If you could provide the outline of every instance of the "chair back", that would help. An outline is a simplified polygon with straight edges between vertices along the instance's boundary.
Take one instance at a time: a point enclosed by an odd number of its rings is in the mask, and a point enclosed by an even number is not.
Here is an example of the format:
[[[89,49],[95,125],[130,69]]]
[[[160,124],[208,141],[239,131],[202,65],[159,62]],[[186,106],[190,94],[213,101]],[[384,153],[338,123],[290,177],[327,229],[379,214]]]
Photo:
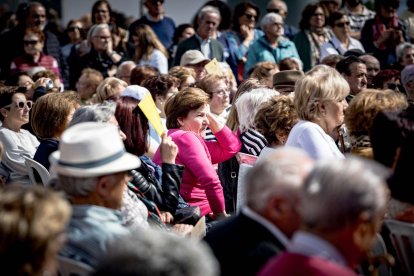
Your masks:
[[[243,163],[241,164],[240,164],[238,177],[237,190],[236,213],[237,212],[238,213],[243,205],[245,205],[246,189],[246,184],[247,186],[246,180],[246,176],[248,172],[253,166]]]
[[[59,266],[58,271],[60,276],[86,276],[92,274],[93,270],[93,268],[85,264],[71,259],[66,257],[58,256],[58,260]]]
[[[406,274],[407,275],[414,276],[414,224],[410,223],[403,222],[391,219],[385,220],[385,224],[390,231],[390,238],[397,255],[397,258]]]
[[[26,167],[30,180],[31,184],[36,185],[40,185],[47,186],[48,182],[50,178],[50,175],[47,169],[42,165],[36,161],[30,158],[26,157],[24,157],[25,159],[25,163]]]

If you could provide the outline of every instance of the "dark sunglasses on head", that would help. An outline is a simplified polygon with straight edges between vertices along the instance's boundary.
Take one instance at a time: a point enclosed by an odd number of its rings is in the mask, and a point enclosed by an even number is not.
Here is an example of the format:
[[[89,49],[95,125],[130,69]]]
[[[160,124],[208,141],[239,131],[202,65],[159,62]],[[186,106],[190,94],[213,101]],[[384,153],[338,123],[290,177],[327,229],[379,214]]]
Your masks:
[[[33,104],[33,102],[31,101],[17,101],[19,102],[15,102],[4,107],[5,108],[7,108],[14,104],[18,109],[23,109],[26,105],[29,110],[32,108]]]
[[[345,26],[349,26],[350,24],[350,22],[339,22],[341,23],[337,23],[334,25],[340,28],[344,28]]]
[[[24,44],[25,46],[32,45],[34,46],[35,45],[40,41],[36,40],[24,40]]]
[[[75,26],[74,27],[70,27],[67,29],[69,32],[73,32],[73,31],[77,30],[81,31],[82,29],[82,28]]]
[[[253,14],[246,14],[248,13],[244,14],[248,20],[253,20],[251,19],[257,20],[257,16],[251,15]]]
[[[269,13],[273,13],[271,12],[279,14],[280,10],[276,8],[272,9],[267,9],[268,14]]]

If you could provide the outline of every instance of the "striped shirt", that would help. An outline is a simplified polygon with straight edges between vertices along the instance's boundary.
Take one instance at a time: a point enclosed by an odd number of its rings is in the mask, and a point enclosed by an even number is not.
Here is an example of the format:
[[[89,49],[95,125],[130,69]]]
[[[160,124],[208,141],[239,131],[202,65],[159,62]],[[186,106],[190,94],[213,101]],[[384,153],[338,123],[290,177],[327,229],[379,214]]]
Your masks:
[[[266,139],[262,134],[257,131],[253,129],[248,129],[248,130],[242,133],[240,138],[242,142],[243,146],[241,151],[244,152],[257,156],[258,156],[263,148],[268,145],[268,143]]]

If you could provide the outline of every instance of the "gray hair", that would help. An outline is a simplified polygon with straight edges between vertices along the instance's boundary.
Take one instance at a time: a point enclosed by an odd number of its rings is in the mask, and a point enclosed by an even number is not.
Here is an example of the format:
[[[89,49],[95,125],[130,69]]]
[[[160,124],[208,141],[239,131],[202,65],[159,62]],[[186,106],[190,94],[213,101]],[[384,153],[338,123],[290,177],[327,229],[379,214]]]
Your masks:
[[[73,117],[68,127],[84,122],[101,122],[105,123],[110,121],[110,119],[114,116],[116,107],[116,103],[107,101],[99,104],[84,106],[77,109],[73,115]]]
[[[271,24],[275,22],[284,22],[283,18],[278,14],[274,13],[267,13],[262,19],[260,23],[260,26],[262,30],[265,30],[266,27]]]
[[[110,32],[110,28],[108,24],[104,23],[100,24],[96,24],[90,27],[90,28],[87,34],[87,41],[89,45],[91,45],[91,41],[94,36],[100,31],[104,29],[108,29]]]
[[[408,42],[404,42],[400,44],[396,47],[396,56],[398,61],[401,61],[403,56],[403,53],[405,49],[414,49],[414,44]]]
[[[332,232],[353,224],[363,215],[368,219],[373,220],[386,205],[386,197],[387,191],[385,182],[388,172],[386,168],[373,161],[356,157],[350,156],[342,160],[323,160],[316,163],[315,167],[306,180],[301,190],[301,204],[299,210],[303,224],[306,228],[323,233]]]
[[[237,99],[235,103],[237,111],[239,123],[239,128],[241,132],[243,132],[251,128],[254,128],[254,119],[260,105],[272,97],[281,94],[274,89],[264,88],[256,88],[249,92],[242,95]]]
[[[205,15],[210,14],[210,13],[215,14],[220,18],[221,18],[221,14],[218,8],[215,8],[217,7],[206,5],[208,6],[204,6],[199,12],[198,15],[198,19],[202,19]]]
[[[292,198],[299,195],[300,187],[302,186],[305,177],[313,167],[313,161],[303,150],[286,146],[277,149],[271,154],[262,160],[259,160],[253,168],[247,174],[246,179],[248,184],[246,188],[246,204],[253,210],[259,213],[264,210],[271,199],[277,195]]]
[[[204,242],[198,242],[169,233],[150,230],[134,232],[110,243],[108,248],[107,253],[98,265],[94,275],[113,275],[117,274],[149,276],[158,275],[185,276],[214,276],[219,275],[219,267],[218,263],[210,249]]]
[[[71,177],[59,174],[58,173],[58,178],[57,189],[64,191],[68,198],[75,197],[83,197],[87,196],[95,189],[98,179],[97,177]]]

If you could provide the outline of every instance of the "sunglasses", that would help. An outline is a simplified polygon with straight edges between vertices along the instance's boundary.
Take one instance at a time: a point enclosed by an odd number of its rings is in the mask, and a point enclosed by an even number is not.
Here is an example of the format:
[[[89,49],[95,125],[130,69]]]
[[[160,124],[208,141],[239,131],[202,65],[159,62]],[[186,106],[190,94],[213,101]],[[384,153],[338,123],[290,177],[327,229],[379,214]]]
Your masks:
[[[252,19],[257,20],[257,16],[255,16],[251,14],[246,13],[246,14],[243,15],[249,20],[254,20]]]
[[[68,30],[68,32],[72,32],[76,30],[80,30],[79,31],[83,30],[83,28],[78,27],[74,26],[76,27],[70,27],[66,30]]]
[[[40,41],[37,40],[24,40],[24,45],[27,46],[31,45],[34,46]]]
[[[344,28],[346,26],[350,26],[350,22],[339,22],[341,23],[336,23],[335,26],[340,28]]]
[[[280,11],[280,10],[276,8],[274,9],[267,9],[268,14],[269,13],[273,13],[271,12],[276,13],[278,14]]]
[[[152,5],[157,5],[158,3],[163,4],[164,2],[164,0],[152,0],[150,1]]]
[[[29,100],[30,101],[21,101],[10,104],[6,106],[3,107],[6,108],[10,107],[14,104],[18,109],[24,109],[22,108],[26,107],[30,110],[32,108],[33,104],[33,102]]]

